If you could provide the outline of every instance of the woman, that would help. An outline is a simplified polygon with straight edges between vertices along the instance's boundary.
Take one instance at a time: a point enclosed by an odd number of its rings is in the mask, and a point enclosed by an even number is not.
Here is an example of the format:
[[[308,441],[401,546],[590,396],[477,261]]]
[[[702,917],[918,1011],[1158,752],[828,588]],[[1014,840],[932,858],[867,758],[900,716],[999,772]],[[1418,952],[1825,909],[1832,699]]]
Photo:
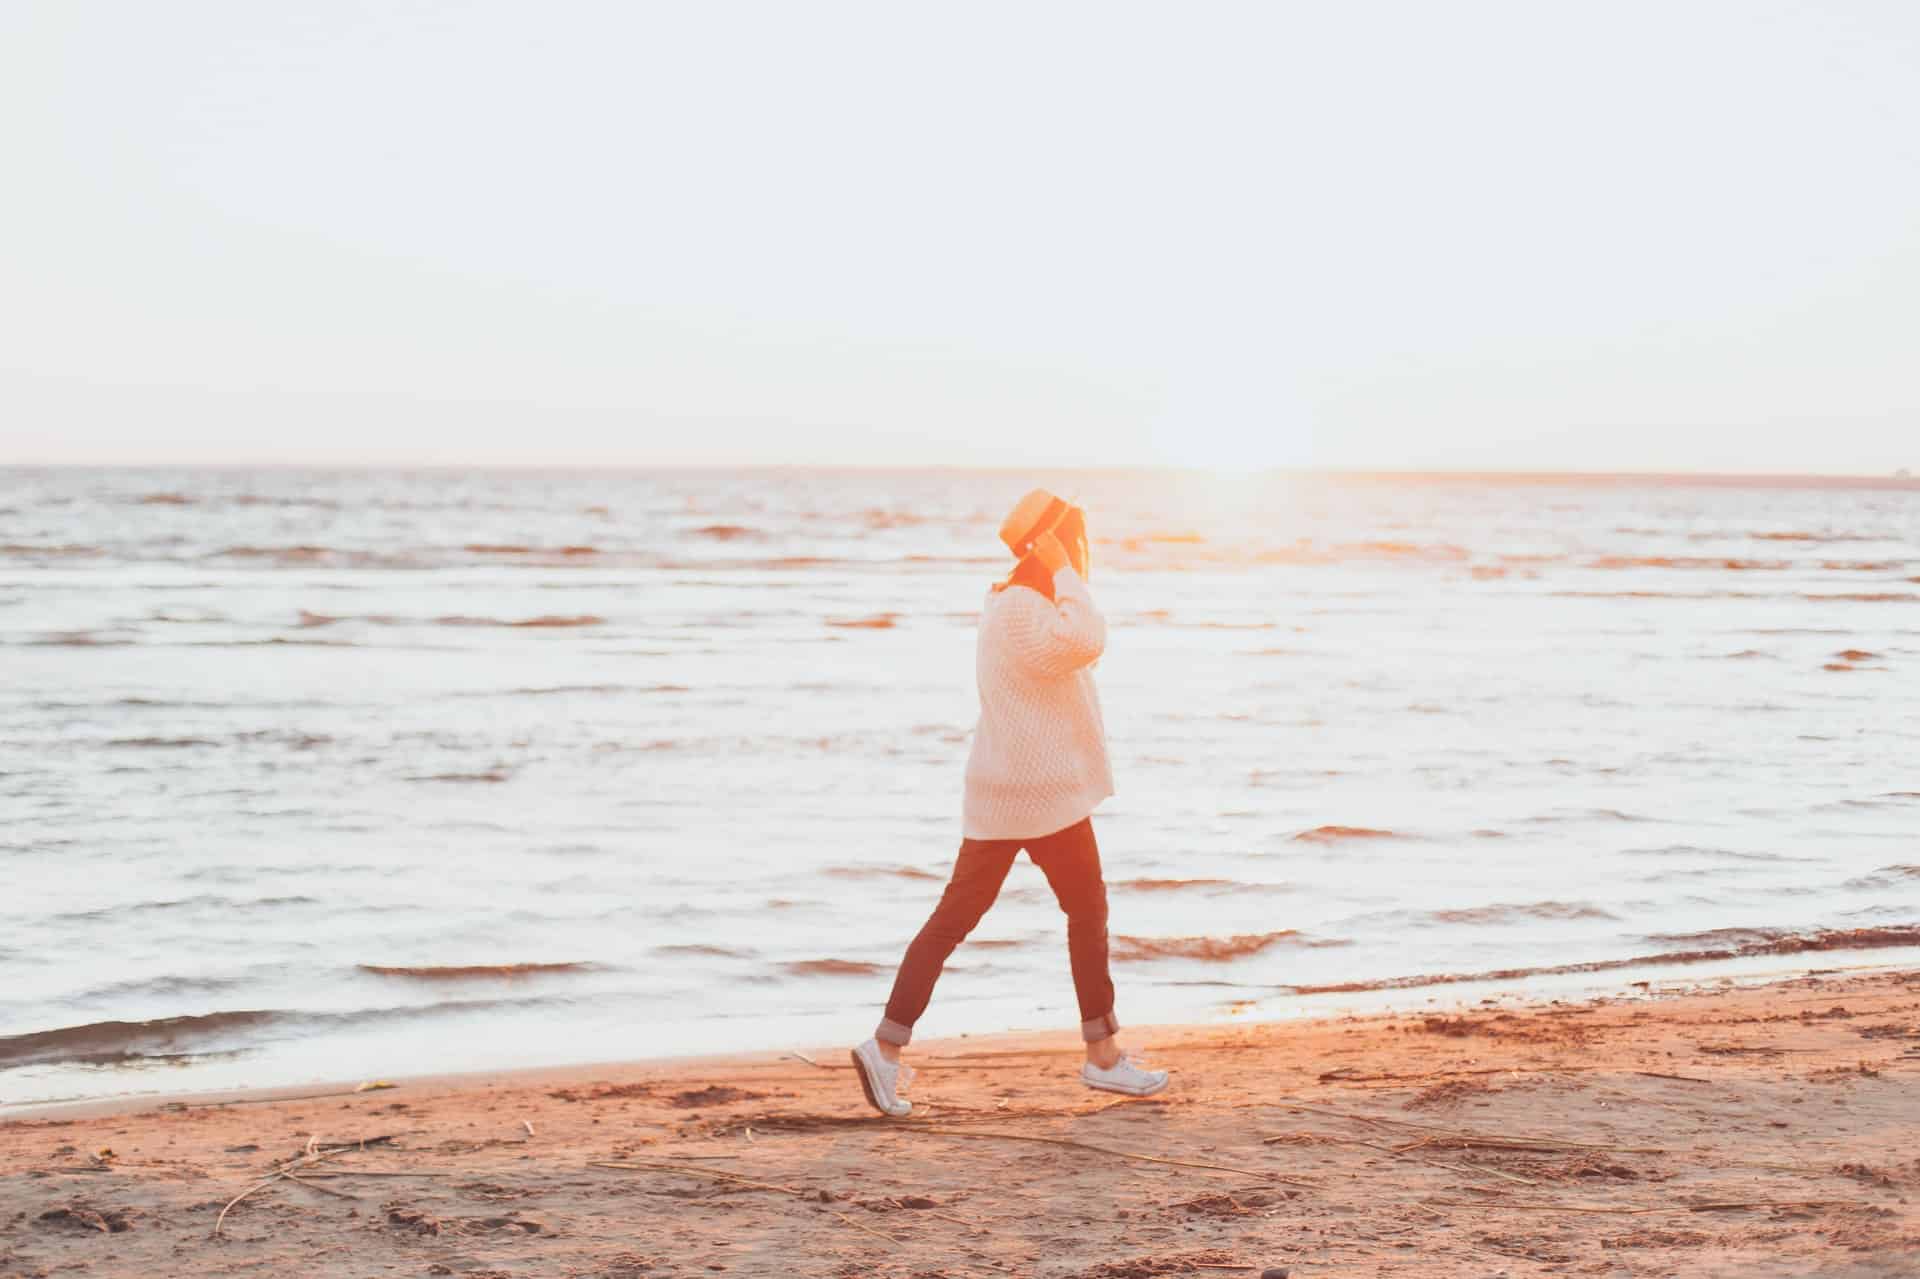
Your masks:
[[[1089,565],[1084,513],[1041,488],[1022,497],[999,531],[1018,563],[1007,580],[993,585],[980,618],[975,661],[981,709],[966,772],[961,845],[949,881],[935,910],[907,949],[876,1034],[851,1052],[868,1103],[887,1116],[906,1116],[913,1107],[898,1094],[904,1068],[899,1060],[947,958],[991,906],[1021,849],[1042,869],[1068,921],[1069,956],[1087,1050],[1081,1078],[1091,1087],[1144,1097],[1166,1087],[1167,1072],[1142,1069],[1117,1044],[1113,985],[1108,972],[1107,897],[1089,814],[1113,789],[1097,693],[1089,669],[1105,648],[1106,626],[1085,585]]]

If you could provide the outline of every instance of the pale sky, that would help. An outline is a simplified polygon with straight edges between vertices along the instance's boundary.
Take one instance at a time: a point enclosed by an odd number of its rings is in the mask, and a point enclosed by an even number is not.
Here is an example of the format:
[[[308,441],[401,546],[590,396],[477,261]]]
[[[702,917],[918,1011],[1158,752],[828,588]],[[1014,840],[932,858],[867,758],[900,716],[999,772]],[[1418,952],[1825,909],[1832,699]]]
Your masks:
[[[7,0],[0,12],[0,462],[1203,464],[1468,469],[1920,471],[1920,6],[1899,0],[1438,3],[792,3],[440,0]]]

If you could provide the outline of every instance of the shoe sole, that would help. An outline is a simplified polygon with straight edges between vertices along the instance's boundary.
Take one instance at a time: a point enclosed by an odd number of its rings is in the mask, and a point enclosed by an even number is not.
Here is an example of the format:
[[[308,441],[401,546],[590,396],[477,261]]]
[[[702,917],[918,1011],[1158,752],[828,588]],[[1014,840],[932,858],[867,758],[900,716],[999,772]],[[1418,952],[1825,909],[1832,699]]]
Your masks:
[[[1114,1092],[1120,1095],[1142,1097],[1155,1095],[1168,1087],[1171,1079],[1165,1079],[1155,1086],[1144,1090],[1137,1090],[1096,1082],[1082,1075],[1083,1084],[1094,1089]]]
[[[887,1110],[880,1102],[873,1084],[869,1077],[867,1067],[857,1050],[851,1050],[850,1056],[866,1099],[873,1108],[884,1117],[897,1117]]]

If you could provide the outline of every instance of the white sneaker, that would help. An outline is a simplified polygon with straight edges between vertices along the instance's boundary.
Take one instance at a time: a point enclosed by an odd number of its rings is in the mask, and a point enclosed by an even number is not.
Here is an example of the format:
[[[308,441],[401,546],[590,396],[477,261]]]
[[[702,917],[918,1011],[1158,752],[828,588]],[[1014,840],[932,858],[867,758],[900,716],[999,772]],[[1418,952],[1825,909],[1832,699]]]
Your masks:
[[[1168,1084],[1169,1076],[1167,1071],[1144,1069],[1125,1054],[1111,1069],[1103,1069],[1090,1062],[1083,1063],[1081,1074],[1083,1081],[1090,1087],[1136,1096],[1148,1096],[1163,1090]]]
[[[911,1103],[898,1095],[899,1088],[914,1077],[913,1069],[904,1063],[889,1062],[879,1051],[876,1038],[870,1038],[851,1051],[851,1058],[867,1100],[880,1114],[902,1118],[913,1112]]]

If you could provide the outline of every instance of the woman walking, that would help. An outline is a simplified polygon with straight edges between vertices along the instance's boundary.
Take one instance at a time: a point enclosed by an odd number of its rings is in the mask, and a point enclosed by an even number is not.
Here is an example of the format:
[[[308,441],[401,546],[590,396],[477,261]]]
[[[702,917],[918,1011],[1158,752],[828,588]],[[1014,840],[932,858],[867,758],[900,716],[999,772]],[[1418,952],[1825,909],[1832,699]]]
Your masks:
[[[905,1116],[913,1109],[900,1095],[903,1050],[949,956],[991,907],[1017,855],[1023,848],[1044,873],[1068,922],[1068,950],[1087,1054],[1080,1076],[1091,1087],[1142,1097],[1165,1088],[1167,1072],[1142,1069],[1119,1048],[1108,957],[1107,900],[1090,813],[1113,789],[1099,702],[1089,667],[1103,653],[1107,630],[1086,586],[1089,567],[1084,512],[1040,488],[1020,500],[999,531],[1018,563],[1008,579],[993,585],[982,612],[975,652],[981,712],[966,770],[962,842],[942,898],[906,951],[876,1034],[851,1052],[868,1103],[887,1116]]]

